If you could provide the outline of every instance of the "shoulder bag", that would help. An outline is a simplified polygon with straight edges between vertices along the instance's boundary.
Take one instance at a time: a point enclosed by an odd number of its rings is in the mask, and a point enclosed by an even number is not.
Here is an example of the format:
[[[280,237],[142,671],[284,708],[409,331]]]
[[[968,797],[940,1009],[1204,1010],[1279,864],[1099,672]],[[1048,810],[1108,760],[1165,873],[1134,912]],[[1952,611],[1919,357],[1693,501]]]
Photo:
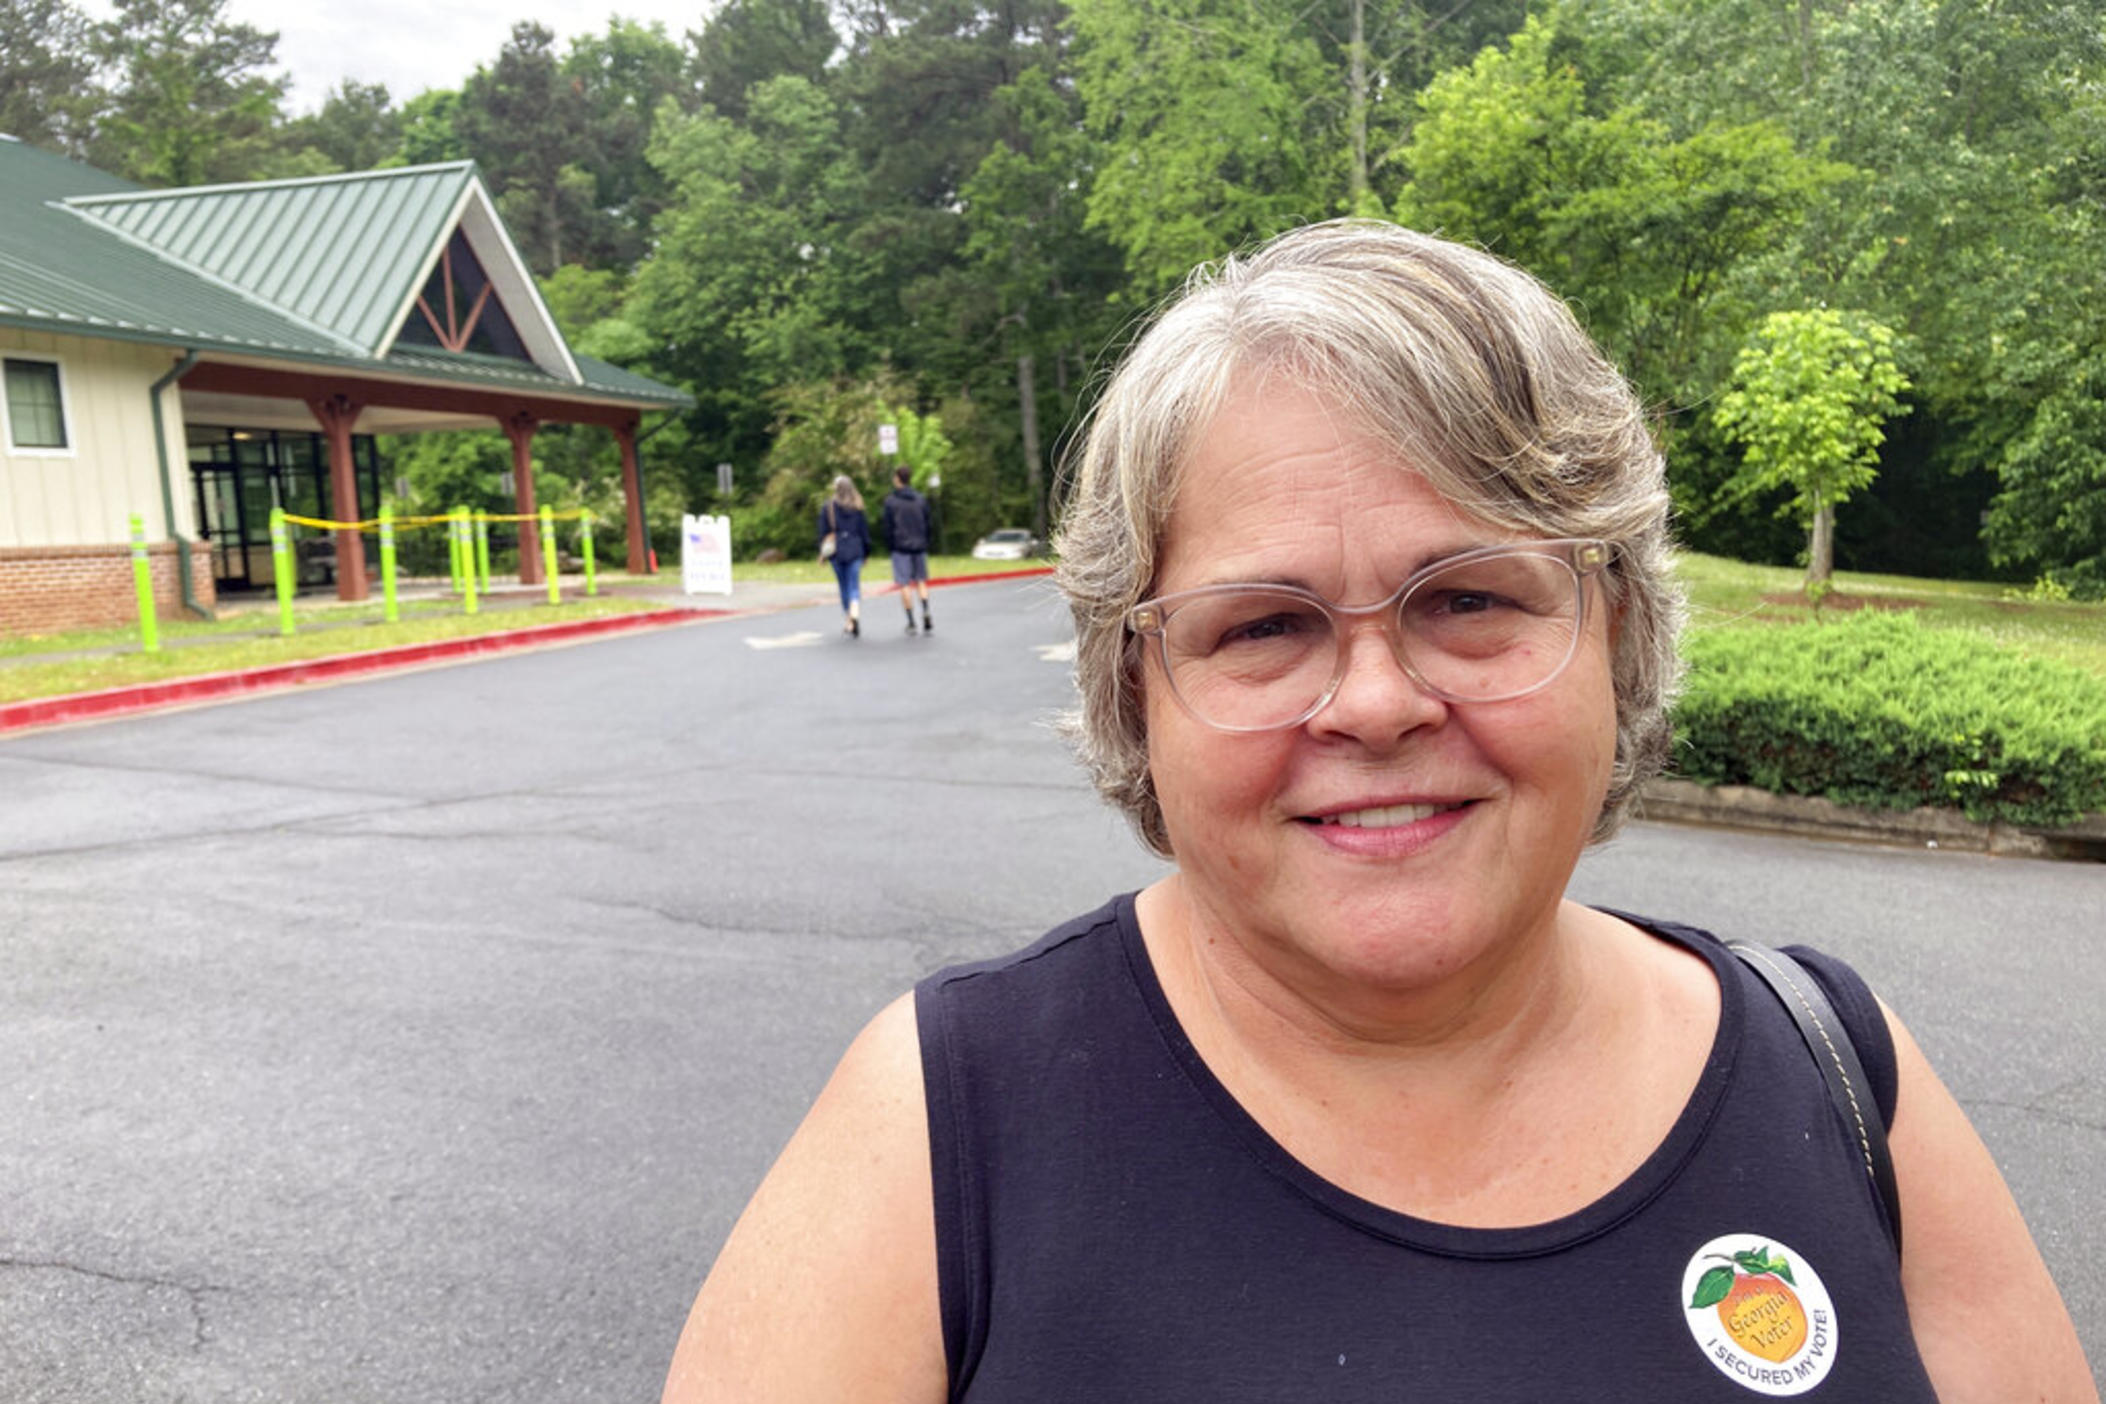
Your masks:
[[[1841,1120],[1858,1147],[1876,1195],[1885,1213],[1888,1230],[1898,1253],[1902,1241],[1898,1193],[1883,1120],[1866,1075],[1844,1024],[1806,967],[1785,953],[1753,942],[1728,940],[1724,944],[1763,979],[1792,1017],[1822,1075]]]

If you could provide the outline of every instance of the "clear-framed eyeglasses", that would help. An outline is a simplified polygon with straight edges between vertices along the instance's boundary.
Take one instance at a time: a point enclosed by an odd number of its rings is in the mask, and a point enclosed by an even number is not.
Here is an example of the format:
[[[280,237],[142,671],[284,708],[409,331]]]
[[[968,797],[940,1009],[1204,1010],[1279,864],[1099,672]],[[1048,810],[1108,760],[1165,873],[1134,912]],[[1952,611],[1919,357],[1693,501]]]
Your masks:
[[[1384,625],[1397,662],[1422,690],[1454,703],[1510,701],[1544,688],[1562,672],[1578,649],[1586,617],[1585,579],[1608,563],[1612,548],[1598,539],[1518,541],[1469,551],[1425,565],[1379,604],[1343,607],[1298,586],[1224,583],[1160,596],[1135,605],[1126,618],[1132,633],[1155,640],[1164,672],[1178,701],[1196,720],[1223,731],[1248,732],[1288,728],[1307,722],[1331,702],[1346,674],[1348,631],[1364,620]]]

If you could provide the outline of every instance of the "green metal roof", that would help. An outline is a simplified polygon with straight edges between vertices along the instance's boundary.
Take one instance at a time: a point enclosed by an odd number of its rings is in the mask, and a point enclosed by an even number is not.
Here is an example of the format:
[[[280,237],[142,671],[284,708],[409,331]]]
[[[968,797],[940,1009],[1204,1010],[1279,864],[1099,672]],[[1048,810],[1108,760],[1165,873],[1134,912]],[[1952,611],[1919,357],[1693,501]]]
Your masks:
[[[433,379],[511,388],[543,394],[566,394],[571,397],[625,402],[646,401],[667,407],[685,407],[693,401],[685,392],[575,352],[571,353],[582,375],[579,382],[562,381],[529,362],[468,352],[453,353],[422,347],[398,345],[374,365],[375,369]]]
[[[446,233],[475,174],[471,162],[301,180],[73,197],[67,205],[123,235],[366,352],[378,352],[438,240]]]
[[[471,163],[238,186],[151,191],[12,139],[0,136],[0,324],[330,367],[517,389],[545,396],[675,407],[693,403],[686,392],[567,351],[577,379],[524,361],[383,344],[479,181]],[[508,311],[546,321],[543,309],[511,302]]]
[[[0,321],[35,329],[192,345],[213,345],[250,353],[290,352],[307,356],[341,357],[347,344],[192,273],[93,225],[61,203],[69,197],[132,190],[128,183],[12,139],[0,142]]]

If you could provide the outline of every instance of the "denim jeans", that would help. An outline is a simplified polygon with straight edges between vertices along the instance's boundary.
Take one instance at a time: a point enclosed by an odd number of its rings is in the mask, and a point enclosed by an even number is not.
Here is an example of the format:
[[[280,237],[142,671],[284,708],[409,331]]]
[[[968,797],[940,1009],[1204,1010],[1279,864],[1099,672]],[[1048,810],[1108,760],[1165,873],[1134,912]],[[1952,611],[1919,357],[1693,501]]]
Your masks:
[[[844,561],[835,556],[830,562],[836,575],[842,607],[845,613],[860,597],[860,570],[863,560]]]

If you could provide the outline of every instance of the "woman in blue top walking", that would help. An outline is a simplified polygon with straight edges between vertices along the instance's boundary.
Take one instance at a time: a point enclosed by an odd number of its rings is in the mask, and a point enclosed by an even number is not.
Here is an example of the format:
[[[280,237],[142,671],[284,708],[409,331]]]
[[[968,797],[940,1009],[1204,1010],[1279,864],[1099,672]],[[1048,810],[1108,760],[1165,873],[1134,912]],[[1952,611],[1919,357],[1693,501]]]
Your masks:
[[[869,529],[862,496],[847,474],[835,478],[830,496],[820,509],[817,526],[819,555],[830,562],[836,575],[844,616],[842,631],[852,637],[860,637],[860,568],[870,549]]]

